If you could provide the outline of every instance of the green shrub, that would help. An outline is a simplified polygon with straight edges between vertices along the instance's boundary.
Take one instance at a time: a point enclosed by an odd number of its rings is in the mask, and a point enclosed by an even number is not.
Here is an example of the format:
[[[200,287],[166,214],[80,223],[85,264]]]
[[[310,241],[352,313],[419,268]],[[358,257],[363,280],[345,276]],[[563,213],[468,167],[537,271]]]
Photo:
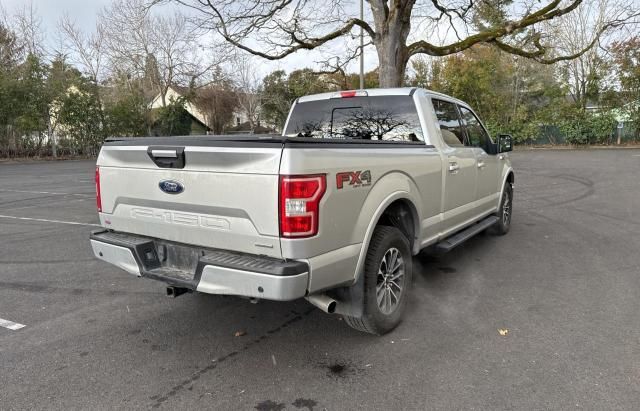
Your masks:
[[[587,127],[591,143],[604,144],[610,144],[614,136],[615,128],[617,123],[614,115],[610,113],[596,113],[588,116],[586,127]]]

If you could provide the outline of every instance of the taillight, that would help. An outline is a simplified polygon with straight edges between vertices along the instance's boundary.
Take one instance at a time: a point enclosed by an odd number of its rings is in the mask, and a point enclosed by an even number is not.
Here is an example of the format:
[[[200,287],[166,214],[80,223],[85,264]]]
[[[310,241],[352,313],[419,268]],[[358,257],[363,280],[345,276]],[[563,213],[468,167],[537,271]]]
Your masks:
[[[100,174],[99,167],[96,167],[95,177],[96,193],[96,203],[98,212],[102,212],[101,194],[100,185]]]
[[[280,236],[286,238],[301,238],[314,236],[318,233],[319,221],[319,204],[326,190],[326,175],[306,175],[304,176],[280,176],[279,200],[280,206]]]

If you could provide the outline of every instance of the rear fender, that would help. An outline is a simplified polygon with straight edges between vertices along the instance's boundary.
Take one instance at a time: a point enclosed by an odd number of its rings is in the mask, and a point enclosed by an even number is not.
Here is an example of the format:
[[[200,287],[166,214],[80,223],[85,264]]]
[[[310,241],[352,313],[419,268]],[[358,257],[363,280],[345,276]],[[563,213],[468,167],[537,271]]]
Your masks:
[[[395,172],[386,175],[379,179],[370,191],[364,203],[356,225],[356,237],[353,242],[363,242],[354,275],[354,284],[364,269],[364,264],[369,244],[376,226],[386,209],[397,200],[403,200],[408,203],[412,213],[414,228],[414,238],[409,240],[413,245],[413,253],[417,254],[419,250],[420,238],[420,226],[421,216],[420,211],[422,207],[420,197],[417,186],[405,173]]]

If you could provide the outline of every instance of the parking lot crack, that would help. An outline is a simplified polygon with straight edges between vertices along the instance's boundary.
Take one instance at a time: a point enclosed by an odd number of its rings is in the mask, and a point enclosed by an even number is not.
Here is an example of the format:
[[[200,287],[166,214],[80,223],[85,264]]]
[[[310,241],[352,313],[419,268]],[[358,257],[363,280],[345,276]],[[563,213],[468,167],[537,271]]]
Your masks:
[[[192,374],[190,377],[183,380],[174,386],[166,393],[149,397],[154,401],[151,405],[152,408],[159,408],[170,399],[175,396],[186,387],[190,386],[197,381],[204,375],[216,369],[220,364],[230,360],[260,343],[267,340],[285,328],[301,320],[315,311],[315,308],[311,308],[291,318],[280,325],[271,329],[254,339],[249,341],[239,349],[225,354],[212,360],[211,364],[201,368]]]

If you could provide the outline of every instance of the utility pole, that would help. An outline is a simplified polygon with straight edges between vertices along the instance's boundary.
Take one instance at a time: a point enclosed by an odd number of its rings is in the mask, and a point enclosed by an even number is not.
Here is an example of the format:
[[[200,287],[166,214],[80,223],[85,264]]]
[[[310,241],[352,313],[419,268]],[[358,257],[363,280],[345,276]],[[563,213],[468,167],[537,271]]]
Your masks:
[[[360,89],[364,89],[364,40],[363,29],[364,28],[360,27],[360,50],[361,54],[360,59]],[[360,19],[364,21],[364,0],[360,0]]]

